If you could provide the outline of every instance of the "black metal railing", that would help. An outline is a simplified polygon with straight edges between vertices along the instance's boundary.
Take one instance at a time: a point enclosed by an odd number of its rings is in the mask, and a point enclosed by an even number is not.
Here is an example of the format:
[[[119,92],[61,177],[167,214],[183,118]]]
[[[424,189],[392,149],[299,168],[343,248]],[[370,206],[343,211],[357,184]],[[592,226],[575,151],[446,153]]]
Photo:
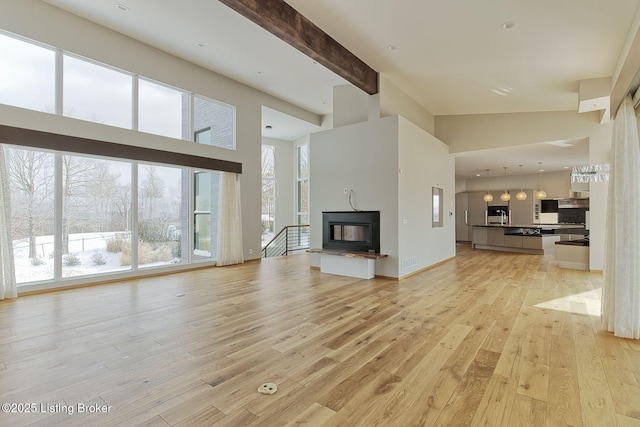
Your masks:
[[[310,225],[290,225],[285,227],[281,230],[266,244],[262,250],[261,257],[265,258],[269,257],[282,256],[288,255],[295,251],[305,250],[309,248],[310,230]]]

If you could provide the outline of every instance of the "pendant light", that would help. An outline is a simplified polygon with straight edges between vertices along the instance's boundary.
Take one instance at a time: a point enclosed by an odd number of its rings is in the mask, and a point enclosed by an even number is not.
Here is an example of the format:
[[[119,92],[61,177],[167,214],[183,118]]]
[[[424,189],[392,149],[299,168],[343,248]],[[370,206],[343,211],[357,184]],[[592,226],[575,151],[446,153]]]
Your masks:
[[[483,196],[483,200],[488,203],[492,201],[493,201],[493,195],[488,191],[489,183],[489,175],[490,169],[486,169],[487,175],[487,191],[485,195]]]
[[[538,162],[539,166],[538,175],[539,173],[539,183],[538,188],[539,188],[535,193],[535,198],[539,200],[545,199],[547,196],[546,192],[542,189],[541,182],[542,162]]]
[[[510,194],[508,193],[506,188],[507,184],[507,167],[502,167],[504,168],[505,188],[504,192],[500,195],[500,197],[501,201],[508,202],[511,198]]]
[[[522,201],[526,200],[527,196],[526,192],[523,191],[522,186],[522,179],[523,181],[522,173],[522,169],[523,165],[519,165],[520,169],[520,193],[519,191],[516,195],[516,199],[520,201]]]

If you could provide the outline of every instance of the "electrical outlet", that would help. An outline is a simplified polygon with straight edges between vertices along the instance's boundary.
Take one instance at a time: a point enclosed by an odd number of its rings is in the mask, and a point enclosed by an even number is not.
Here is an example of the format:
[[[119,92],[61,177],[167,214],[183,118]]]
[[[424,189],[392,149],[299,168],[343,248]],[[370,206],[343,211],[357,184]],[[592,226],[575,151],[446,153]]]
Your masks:
[[[344,195],[348,194],[348,188],[344,188],[343,190],[343,194],[346,194]]]
[[[250,247],[249,252],[250,255],[253,254],[253,249],[251,248]]]

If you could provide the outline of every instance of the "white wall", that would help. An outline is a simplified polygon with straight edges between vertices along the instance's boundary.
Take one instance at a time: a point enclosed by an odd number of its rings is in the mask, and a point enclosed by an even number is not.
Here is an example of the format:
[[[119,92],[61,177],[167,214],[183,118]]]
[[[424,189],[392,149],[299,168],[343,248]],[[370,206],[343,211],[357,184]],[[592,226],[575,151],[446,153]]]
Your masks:
[[[542,112],[499,114],[488,114],[445,116],[436,116],[435,136],[442,141],[449,145],[451,153],[464,152],[568,139],[577,139],[589,137],[600,122],[600,112],[580,113],[573,111],[558,111],[554,112]]]
[[[446,145],[419,127],[402,117],[399,117],[399,149],[398,194],[399,276],[401,277],[447,259],[455,255],[455,223],[453,214],[455,198],[455,162]],[[432,228],[432,187],[443,188],[443,227]],[[403,268],[402,260],[407,260],[407,267]]]
[[[369,111],[370,97],[360,89],[352,85],[341,85],[333,87],[333,127],[340,127],[367,121],[369,117]]]
[[[382,74],[380,74],[379,81],[380,103],[380,117],[394,116],[397,115],[404,117],[430,134],[435,135],[435,117],[425,108],[420,105],[412,98],[396,86],[387,78]]]
[[[236,150],[226,150],[77,120],[0,105],[0,123],[11,126],[15,126],[139,146],[182,152],[195,155],[239,162],[243,163],[243,173],[241,177],[243,218],[243,243],[245,259],[258,258],[260,253],[261,223],[260,219],[261,185],[260,149],[261,145],[261,110],[263,105],[316,124],[322,122],[320,117],[283,101],[115,32],[36,0],[3,1],[0,16],[0,28],[107,64],[236,106]],[[249,249],[253,249],[253,254],[249,255]]]
[[[398,117],[390,117],[350,125],[315,133],[310,136],[310,201],[311,248],[322,248],[322,211],[351,211],[347,195],[343,193],[344,188],[353,190],[354,207],[359,210],[379,210],[381,214],[381,253],[389,254],[388,258],[377,261],[375,274],[392,277],[398,277],[398,175],[397,171],[398,159]],[[319,266],[319,259],[315,256],[312,260],[312,265]]]

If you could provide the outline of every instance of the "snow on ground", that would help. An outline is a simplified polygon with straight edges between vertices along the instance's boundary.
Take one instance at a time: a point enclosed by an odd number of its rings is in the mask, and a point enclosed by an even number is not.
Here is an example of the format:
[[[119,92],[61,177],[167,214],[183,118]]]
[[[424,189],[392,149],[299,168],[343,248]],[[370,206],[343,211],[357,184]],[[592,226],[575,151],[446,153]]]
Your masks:
[[[69,235],[69,254],[75,254],[80,261],[80,265],[70,266],[62,265],[62,274],[64,278],[93,274],[130,270],[132,266],[121,266],[120,261],[121,253],[111,253],[106,250],[107,241],[126,234],[123,232],[104,232],[100,233],[81,233]],[[29,258],[28,239],[14,240],[14,261],[17,283],[22,283],[54,279],[54,236],[48,236],[37,236],[36,241],[36,248],[41,265],[33,265]],[[172,264],[172,261],[149,264],[143,267]],[[104,265],[94,265],[97,257],[105,261]]]

